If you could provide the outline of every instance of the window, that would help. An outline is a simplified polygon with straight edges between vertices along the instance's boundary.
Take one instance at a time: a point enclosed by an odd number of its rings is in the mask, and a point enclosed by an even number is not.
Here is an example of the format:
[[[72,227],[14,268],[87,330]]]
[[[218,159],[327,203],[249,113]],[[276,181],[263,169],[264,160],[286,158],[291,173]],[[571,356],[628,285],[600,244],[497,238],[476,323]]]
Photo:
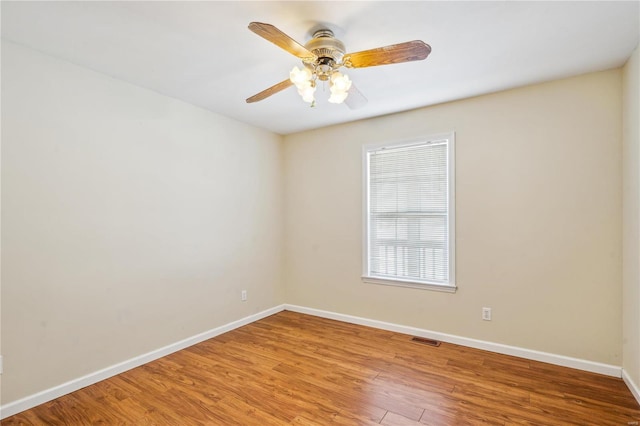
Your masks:
[[[364,147],[364,267],[363,280],[367,282],[433,289],[455,292],[454,208],[454,133],[425,138],[417,141],[380,145],[369,145]]]

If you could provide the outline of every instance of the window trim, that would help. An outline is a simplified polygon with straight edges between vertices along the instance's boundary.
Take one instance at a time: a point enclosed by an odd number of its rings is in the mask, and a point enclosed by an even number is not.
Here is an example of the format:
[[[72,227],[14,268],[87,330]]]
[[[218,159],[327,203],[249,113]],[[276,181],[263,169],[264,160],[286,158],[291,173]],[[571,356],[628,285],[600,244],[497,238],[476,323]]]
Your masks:
[[[455,254],[455,145],[455,132],[449,132],[430,135],[416,139],[391,142],[382,142],[366,144],[362,146],[363,176],[362,206],[363,224],[363,244],[362,248],[363,264],[362,281],[366,283],[396,286],[455,293],[457,289],[455,273],[456,269]],[[369,218],[369,208],[370,204],[369,193],[369,153],[385,147],[394,148],[407,147],[442,141],[447,140],[448,196],[448,210],[447,221],[449,232],[449,283],[443,283],[416,281],[398,278],[387,278],[370,275],[369,268]]]

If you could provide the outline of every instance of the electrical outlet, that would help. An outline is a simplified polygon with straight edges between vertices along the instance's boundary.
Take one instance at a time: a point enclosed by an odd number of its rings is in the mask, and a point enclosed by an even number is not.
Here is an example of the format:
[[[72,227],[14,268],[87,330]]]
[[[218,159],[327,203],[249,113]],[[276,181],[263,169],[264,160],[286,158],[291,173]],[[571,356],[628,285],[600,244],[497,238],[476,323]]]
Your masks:
[[[241,295],[241,300],[243,301],[247,301],[247,292],[246,290],[242,290]]]
[[[3,372],[3,357],[4,356],[0,355],[0,374],[4,373]]]
[[[492,315],[491,308],[485,307],[483,307],[482,310],[482,320],[489,321],[491,321],[492,317]]]

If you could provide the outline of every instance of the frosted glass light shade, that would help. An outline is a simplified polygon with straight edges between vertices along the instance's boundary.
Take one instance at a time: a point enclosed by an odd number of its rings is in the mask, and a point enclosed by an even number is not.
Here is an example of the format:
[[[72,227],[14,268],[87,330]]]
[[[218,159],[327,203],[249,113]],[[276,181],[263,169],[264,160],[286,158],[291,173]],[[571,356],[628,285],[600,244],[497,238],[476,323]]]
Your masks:
[[[307,84],[302,87],[298,87],[298,92],[303,99],[303,101],[310,103],[314,101],[314,94],[316,90],[316,86],[311,84],[311,82],[307,82]]]
[[[332,92],[332,93],[328,100],[331,103],[339,104],[343,102],[347,98],[348,94],[347,92]]]
[[[310,81],[312,77],[312,73],[309,69],[305,68],[300,69],[294,66],[290,73],[290,78],[291,82],[299,88],[299,86]]]
[[[352,83],[348,76],[336,71],[332,75],[330,80],[331,84],[331,89],[332,93],[337,92],[346,92],[351,88]]]

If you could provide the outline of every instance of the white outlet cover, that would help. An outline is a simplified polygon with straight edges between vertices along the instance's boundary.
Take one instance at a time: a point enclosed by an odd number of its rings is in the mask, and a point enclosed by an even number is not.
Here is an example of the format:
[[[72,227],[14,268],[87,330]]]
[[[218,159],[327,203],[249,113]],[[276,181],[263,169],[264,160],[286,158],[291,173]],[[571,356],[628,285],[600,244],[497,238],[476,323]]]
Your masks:
[[[485,320],[490,321],[491,319],[491,315],[492,313],[491,308],[482,307],[482,319]]]

